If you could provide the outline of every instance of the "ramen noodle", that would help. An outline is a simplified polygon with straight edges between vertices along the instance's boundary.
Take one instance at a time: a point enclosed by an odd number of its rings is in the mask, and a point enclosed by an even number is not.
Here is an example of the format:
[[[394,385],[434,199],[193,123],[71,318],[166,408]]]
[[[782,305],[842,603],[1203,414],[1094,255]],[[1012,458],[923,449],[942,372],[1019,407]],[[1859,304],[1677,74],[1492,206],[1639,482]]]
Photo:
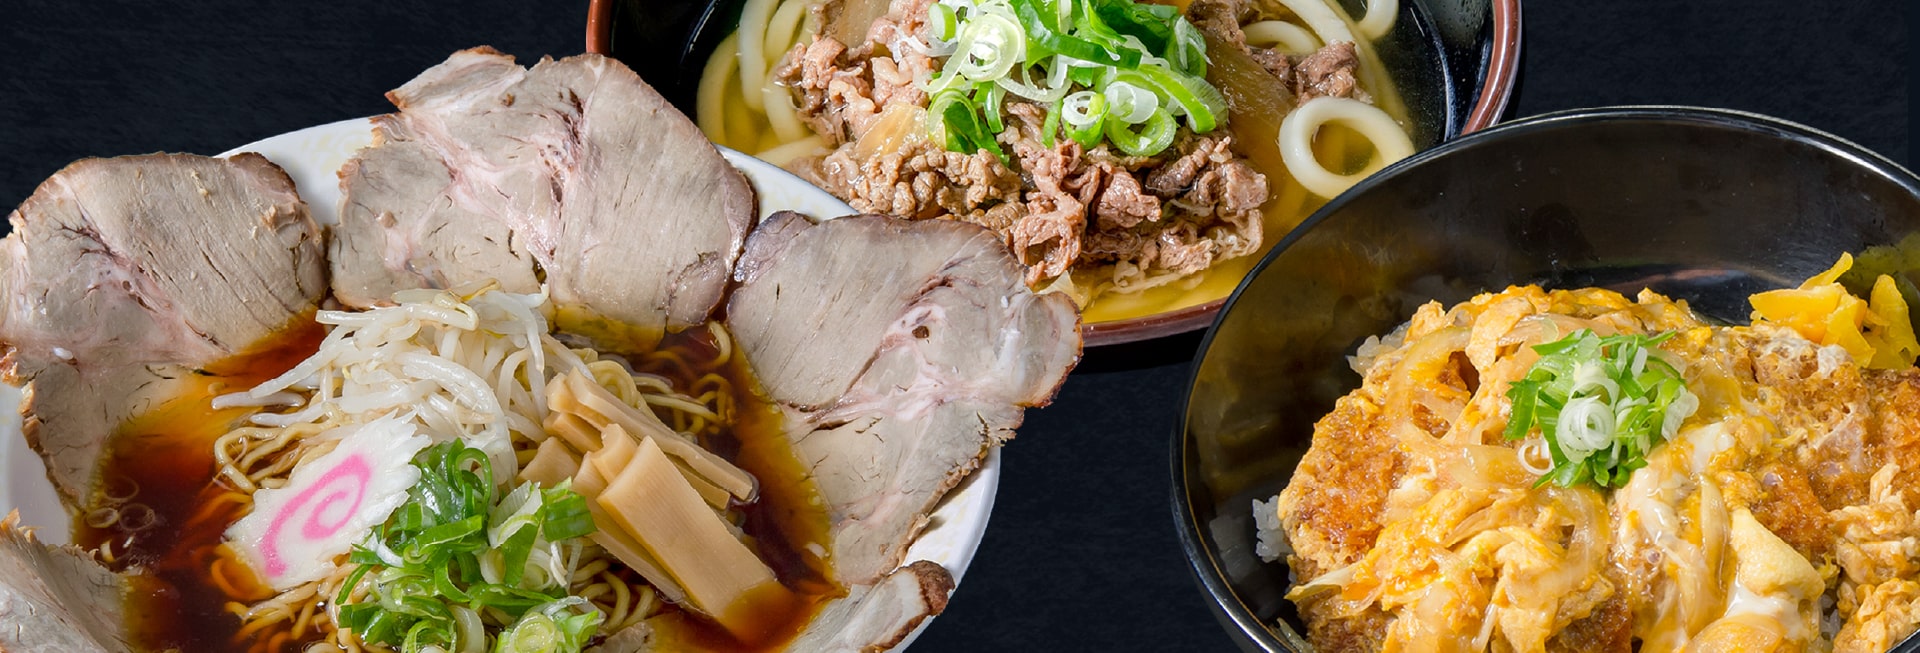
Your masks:
[[[170,633],[165,639],[217,649],[262,651],[517,650],[502,642],[553,635],[558,650],[576,650],[657,617],[725,634],[693,635],[750,649],[791,635],[834,590],[823,558],[826,519],[806,478],[750,474],[705,448],[738,447],[741,438],[770,437],[746,394],[731,338],[717,323],[668,337],[659,347],[619,357],[563,341],[548,330],[544,295],[519,295],[479,285],[449,290],[402,291],[392,305],[362,312],[320,311],[315,320],[329,329],[306,358],[271,380],[212,398],[213,411],[253,411],[243,424],[211,439],[215,482],[194,496],[176,542],[145,541],[161,491],[142,492],[142,472],[112,463],[104,473],[109,495],[86,516],[86,528],[108,537],[101,550],[110,563],[116,538],[187,571],[179,591],[154,598],[217,605],[240,625],[226,635]],[[670,568],[677,550],[629,524],[623,504],[657,483],[633,475],[655,459],[654,478],[685,479],[692,516],[673,537],[711,549],[735,548],[746,557],[725,566],[749,577],[743,594],[730,594],[725,582]],[[794,532],[761,533],[761,547],[792,546],[776,571],[737,535],[756,504],[791,515]],[[478,505],[468,518],[435,520],[451,503]],[[703,523],[723,542],[702,542],[688,533]],[[643,503],[671,511],[676,505],[651,492]],[[595,466],[617,453],[630,463]]]

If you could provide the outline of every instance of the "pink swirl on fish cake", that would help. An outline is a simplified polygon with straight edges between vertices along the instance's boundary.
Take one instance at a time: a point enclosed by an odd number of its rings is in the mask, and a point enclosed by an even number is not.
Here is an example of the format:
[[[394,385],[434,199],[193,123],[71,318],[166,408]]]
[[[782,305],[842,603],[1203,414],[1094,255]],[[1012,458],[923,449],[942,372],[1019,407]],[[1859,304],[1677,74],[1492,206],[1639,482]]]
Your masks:
[[[363,455],[357,453],[347,457],[326,472],[313,484],[302,490],[274,515],[259,546],[266,573],[271,577],[277,577],[287,572],[287,566],[280,554],[281,531],[289,521],[301,516],[302,509],[312,505],[311,509],[305,511],[299,534],[307,540],[317,540],[337,534],[358,510],[365,497],[371,478],[371,469]],[[348,500],[352,503],[336,515],[328,514],[329,510]]]

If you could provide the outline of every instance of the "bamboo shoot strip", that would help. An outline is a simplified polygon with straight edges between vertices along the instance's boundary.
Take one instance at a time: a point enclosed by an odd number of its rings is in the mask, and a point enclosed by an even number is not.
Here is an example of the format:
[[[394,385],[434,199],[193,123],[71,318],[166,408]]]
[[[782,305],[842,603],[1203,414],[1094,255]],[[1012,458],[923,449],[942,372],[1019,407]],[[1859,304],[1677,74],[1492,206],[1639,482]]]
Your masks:
[[[519,479],[536,483],[544,487],[553,487],[562,481],[577,475],[581,462],[579,455],[575,453],[559,438],[548,438],[539,445],[534,456],[519,472]]]
[[[739,639],[751,641],[760,637],[749,610],[734,609],[773,591],[784,591],[771,571],[745,544],[735,538],[724,522],[711,510],[660,447],[657,437],[641,440],[637,452],[595,502],[612,516],[616,524],[629,532],[654,556],[686,591],[692,606],[713,617]]]
[[[686,591],[664,570],[662,565],[637,542],[629,532],[614,526],[615,522],[598,500],[607,489],[608,480],[599,473],[595,459],[598,453],[588,453],[574,479],[573,490],[586,498],[590,513],[599,529],[591,536],[593,541],[643,577],[670,602],[684,604],[687,597]]]
[[[646,439],[657,439],[662,450],[708,481],[743,501],[752,501],[755,495],[755,482],[752,476],[719,456],[705,450],[686,436],[672,430],[649,411],[637,409],[627,405],[579,371],[567,373],[561,382],[549,385],[549,403],[553,410],[571,413],[602,430],[609,424],[618,424],[631,434]]]

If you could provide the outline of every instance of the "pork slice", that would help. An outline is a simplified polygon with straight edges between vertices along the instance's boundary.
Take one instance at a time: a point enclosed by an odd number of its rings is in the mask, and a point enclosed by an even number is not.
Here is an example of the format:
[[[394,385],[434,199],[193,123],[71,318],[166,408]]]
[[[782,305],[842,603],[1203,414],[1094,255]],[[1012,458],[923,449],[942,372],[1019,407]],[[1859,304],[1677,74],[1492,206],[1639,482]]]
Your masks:
[[[263,157],[246,153],[227,159],[159,154],[75,162],[44,182],[9,218],[14,231],[0,243],[0,342],[7,350],[0,373],[25,390],[21,409],[27,441],[45,460],[51,481],[67,507],[79,507],[111,430],[152,402],[170,396],[172,385],[205,364],[237,354],[316,308],[326,289],[321,235],[285,173]]]
[[[397,291],[410,288],[450,286],[458,279],[494,279],[515,292],[530,292],[539,289],[533,255],[507,225],[476,214],[470,204],[418,192],[421,188],[451,188],[455,173],[428,145],[388,135],[408,130],[391,116],[376,118],[379,155],[352,159],[341,169],[342,178],[352,180],[330,248],[334,271],[334,294],[346,304],[363,307],[383,302]]]
[[[994,447],[1012,436],[1025,407],[1045,405],[1079,356],[1078,314],[1068,297],[1032,294],[1023,283],[1024,270],[996,235],[976,225],[955,221],[908,221],[880,216],[847,217],[815,224],[796,214],[782,213],[771,218],[746,244],[727,311],[727,323],[770,398],[786,412],[788,436],[802,462],[810,468],[831,511],[835,574],[849,584],[870,584],[896,567],[933,506]]]
[[[925,620],[942,612],[955,585],[952,576],[944,567],[930,561],[916,561],[886,575],[873,584],[849,586],[846,595],[827,602],[807,625],[783,650],[811,653],[877,653],[896,647]],[[643,622],[614,633],[588,653],[650,653],[656,651],[678,650],[672,642],[665,642],[650,623]]]
[[[927,561],[917,561],[887,574],[876,585],[851,587],[847,596],[828,603],[786,649],[793,651],[829,653],[877,653],[896,647],[927,618],[942,613],[955,584],[949,572],[938,564]]]
[[[18,528],[16,512],[0,520],[0,651],[53,651],[70,652],[130,650],[123,622],[122,600],[128,591],[127,581],[72,547],[53,547],[37,541],[30,532]]]
[[[582,55],[522,68],[508,55],[482,48],[460,52],[388,95],[400,112],[376,119],[375,142],[342,169],[343,206],[332,249],[335,294],[346,304],[363,307],[385,302],[395,290],[495,279],[512,292],[535,292],[544,281],[557,304],[636,328],[645,347],[662,332],[703,323],[719,301],[755,213],[752,189],[693,124],[624,65],[599,55]]]

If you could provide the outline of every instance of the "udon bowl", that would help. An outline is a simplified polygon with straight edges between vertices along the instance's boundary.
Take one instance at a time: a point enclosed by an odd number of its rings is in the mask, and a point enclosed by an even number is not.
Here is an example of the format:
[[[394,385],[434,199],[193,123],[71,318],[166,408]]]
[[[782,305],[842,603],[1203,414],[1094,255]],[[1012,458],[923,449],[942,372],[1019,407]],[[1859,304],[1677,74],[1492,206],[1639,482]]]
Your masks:
[[[1173,513],[1191,569],[1220,621],[1247,651],[1309,651],[1295,608],[1283,597],[1290,585],[1288,567],[1257,558],[1251,501],[1271,497],[1284,487],[1311,440],[1314,423],[1361,380],[1345,360],[1367,336],[1389,332],[1429,299],[1448,305],[1513,284],[1537,283],[1549,288],[1601,286],[1632,295],[1644,287],[1688,302],[1698,314],[1727,323],[1746,323],[1750,293],[1794,285],[1831,265],[1838,255],[1920,234],[1920,179],[1887,159],[1830,135],[1772,118],[1720,110],[1650,107],[1570,111],[1527,119],[1462,138],[1389,167],[1332,201],[1277,246],[1237,289],[1202,342],[1172,445]],[[1920,650],[1911,640],[1898,650]]]
[[[1380,54],[1397,79],[1410,114],[1416,147],[1426,147],[1491,126],[1501,115],[1513,90],[1520,49],[1520,0],[1404,0],[1393,31],[1380,41]],[[646,0],[591,0],[586,35],[587,51],[614,56],[628,64],[684,112],[695,116],[695,96],[704,63],[722,39],[734,30],[744,0],[693,0],[685,2],[658,2]],[[1132,318],[1090,322],[1083,327],[1085,344],[1092,346],[1136,341],[1204,328],[1219,311],[1225,299],[1214,299],[1182,308]],[[1363,13],[1364,2],[1342,0],[1354,16]]]

